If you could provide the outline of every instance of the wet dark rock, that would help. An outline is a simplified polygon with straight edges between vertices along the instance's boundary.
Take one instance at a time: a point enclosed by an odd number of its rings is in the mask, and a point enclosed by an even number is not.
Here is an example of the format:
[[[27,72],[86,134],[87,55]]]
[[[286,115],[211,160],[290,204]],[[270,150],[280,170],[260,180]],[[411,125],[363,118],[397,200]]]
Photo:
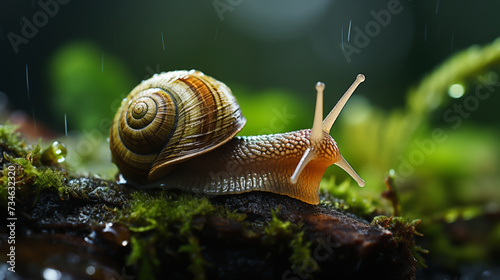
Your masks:
[[[278,214],[281,220],[288,220],[294,223],[303,223],[307,239],[312,241],[311,247],[311,258],[304,261],[305,272],[309,272],[317,278],[331,278],[367,279],[377,275],[385,279],[410,279],[414,277],[416,261],[411,257],[410,248],[399,248],[406,252],[397,249],[400,245],[394,240],[391,232],[381,227],[371,225],[367,222],[350,214],[322,206],[310,205],[285,196],[259,192],[253,192],[240,195],[222,196],[214,198],[212,202],[226,205],[229,209],[233,209],[246,214],[256,222],[262,222],[271,218],[271,210],[280,207]],[[282,264],[281,273],[274,273],[273,278],[278,277],[284,279],[308,279],[309,275],[296,269],[286,268],[286,264]],[[236,270],[234,276],[242,277]],[[280,268],[279,262],[272,267]],[[243,266],[237,269],[245,270]],[[406,254],[402,259],[401,254]],[[227,225],[222,227],[227,229]]]

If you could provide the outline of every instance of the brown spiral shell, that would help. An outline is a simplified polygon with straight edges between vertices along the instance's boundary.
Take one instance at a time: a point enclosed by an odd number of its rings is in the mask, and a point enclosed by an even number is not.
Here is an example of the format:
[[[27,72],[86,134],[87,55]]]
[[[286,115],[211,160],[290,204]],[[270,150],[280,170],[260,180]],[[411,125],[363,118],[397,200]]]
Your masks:
[[[214,149],[222,145],[233,138],[245,126],[246,120],[242,115],[240,108],[230,90],[225,84],[205,75],[199,71],[175,71],[158,74],[140,84],[122,101],[121,106],[114,118],[110,134],[110,147],[113,161],[118,167],[125,178],[141,181],[158,179],[166,175],[174,165]]]

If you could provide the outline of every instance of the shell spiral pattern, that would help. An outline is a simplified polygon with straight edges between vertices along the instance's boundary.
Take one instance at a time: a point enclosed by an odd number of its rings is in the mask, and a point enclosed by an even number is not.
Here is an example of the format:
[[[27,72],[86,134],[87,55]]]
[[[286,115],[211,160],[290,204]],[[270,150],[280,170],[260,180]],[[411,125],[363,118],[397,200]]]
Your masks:
[[[163,176],[169,172],[173,165],[214,149],[232,139],[243,127],[246,121],[242,115],[240,108],[230,90],[226,85],[198,71],[174,71],[156,75],[138,85],[123,101],[113,121],[110,136],[110,144],[113,160],[125,178],[154,180]]]

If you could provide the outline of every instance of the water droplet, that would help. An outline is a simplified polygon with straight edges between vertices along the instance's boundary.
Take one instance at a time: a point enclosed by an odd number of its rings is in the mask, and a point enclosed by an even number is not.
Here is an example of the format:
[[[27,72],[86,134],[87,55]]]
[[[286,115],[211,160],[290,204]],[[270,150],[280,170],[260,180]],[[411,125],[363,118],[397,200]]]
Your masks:
[[[26,78],[27,92],[28,100],[30,99],[30,95],[29,80],[28,64],[26,64]]]
[[[47,280],[57,280],[61,279],[61,272],[58,270],[51,268],[45,268],[43,271],[43,278]]]
[[[161,36],[162,42],[163,50],[165,50],[165,46],[163,32],[161,32]]]
[[[352,20],[349,21],[348,33],[347,42],[349,42],[350,41],[351,27]]]
[[[129,242],[130,236],[130,231],[124,226],[120,224],[106,223],[105,227],[102,230],[101,236],[108,240],[114,242],[112,243],[118,244],[122,246],[127,246]]]
[[[58,163],[63,163],[66,159],[67,154],[67,150],[65,146],[62,142],[56,141],[54,141],[49,147],[42,152],[42,155],[41,159],[44,164],[51,165],[55,165]]]
[[[66,137],[68,133],[67,132],[67,116],[68,115],[64,114],[65,129],[65,135]]]
[[[122,174],[119,174],[117,179],[116,182],[116,183],[120,185],[124,185],[128,183],[126,179],[124,178]]]
[[[93,266],[88,266],[86,269],[86,273],[89,275],[93,275],[95,272],[95,267]]]
[[[389,176],[392,177],[396,176],[396,173],[394,169],[390,169],[389,172]]]
[[[465,89],[463,85],[459,84],[454,84],[449,87],[448,92],[449,96],[453,98],[459,98],[463,96],[465,92]]]

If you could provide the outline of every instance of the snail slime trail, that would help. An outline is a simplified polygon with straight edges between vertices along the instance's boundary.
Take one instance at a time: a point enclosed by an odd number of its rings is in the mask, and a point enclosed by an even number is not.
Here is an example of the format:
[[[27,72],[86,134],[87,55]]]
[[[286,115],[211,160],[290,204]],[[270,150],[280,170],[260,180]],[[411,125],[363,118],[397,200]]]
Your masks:
[[[342,168],[363,187],[364,182],[342,156],[335,141],[329,134],[336,119],[354,91],[365,78],[361,73],[323,121],[322,109],[325,84],[318,82],[316,86],[316,106],[312,128],[277,134],[250,136],[236,136],[246,123],[235,97],[225,84],[196,70],[186,70],[159,73],[137,85],[122,103],[114,118],[110,133],[110,147],[113,161],[118,167],[123,180],[139,188],[153,188],[178,189],[189,192],[213,195],[236,194],[253,191],[263,191],[286,195],[310,204],[319,204],[318,188],[327,166],[334,164]]]

